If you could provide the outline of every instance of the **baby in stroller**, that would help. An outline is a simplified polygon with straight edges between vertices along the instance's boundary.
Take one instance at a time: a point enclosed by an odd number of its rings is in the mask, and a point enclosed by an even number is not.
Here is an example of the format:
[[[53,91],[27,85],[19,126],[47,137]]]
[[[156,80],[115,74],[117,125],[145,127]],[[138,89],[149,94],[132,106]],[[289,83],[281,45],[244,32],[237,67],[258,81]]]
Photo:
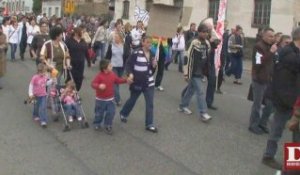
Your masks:
[[[75,119],[76,117],[78,121],[82,121],[82,113],[79,106],[78,101],[78,95],[76,91],[75,83],[72,80],[67,82],[65,89],[61,89],[61,95],[60,99],[62,104],[63,104],[63,109],[61,110],[65,110],[65,113],[68,118],[68,122],[73,122],[75,116]]]

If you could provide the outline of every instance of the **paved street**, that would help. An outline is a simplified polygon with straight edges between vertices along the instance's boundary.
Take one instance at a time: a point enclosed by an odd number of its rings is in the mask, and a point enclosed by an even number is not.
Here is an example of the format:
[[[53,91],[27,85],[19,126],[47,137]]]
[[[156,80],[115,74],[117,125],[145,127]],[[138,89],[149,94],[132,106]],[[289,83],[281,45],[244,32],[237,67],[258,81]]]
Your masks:
[[[261,159],[266,143],[267,135],[257,136],[249,133],[247,129],[251,104],[246,98],[250,82],[250,72],[246,69],[243,76],[243,86],[233,85],[232,79],[227,78],[223,88],[225,94],[221,95],[215,94],[215,104],[219,109],[215,111],[208,111],[214,118],[209,124],[205,124],[200,121],[196,112],[196,102],[194,98],[190,107],[194,113],[188,116],[177,111],[181,91],[185,85],[183,78],[176,70],[176,66],[172,65],[163,80],[164,92],[155,92],[155,122],[159,129],[158,135],[144,131],[144,100],[142,96],[131,114],[127,124],[120,123],[119,116],[115,115],[114,126],[114,136],[109,136],[101,132],[97,132],[92,129],[80,129],[75,126],[71,131],[66,133],[62,132],[63,126],[62,120],[58,123],[50,122],[47,129],[43,129],[31,120],[31,105],[23,105],[23,100],[27,97],[28,85],[30,78],[35,72],[35,63],[29,59],[24,62],[18,61],[13,63],[9,62],[7,66],[6,83],[4,89],[0,90],[0,175],[116,175],[257,175],[274,175],[275,171],[261,164]],[[90,86],[91,80],[97,72],[97,68],[87,69],[81,94],[83,106],[90,124],[93,120],[94,100],[94,92]],[[280,151],[277,158],[282,161],[282,142],[290,140],[290,133],[286,131],[280,145]],[[128,98],[128,85],[122,85],[121,92],[123,102]],[[249,70],[249,62],[247,62],[245,68]]]

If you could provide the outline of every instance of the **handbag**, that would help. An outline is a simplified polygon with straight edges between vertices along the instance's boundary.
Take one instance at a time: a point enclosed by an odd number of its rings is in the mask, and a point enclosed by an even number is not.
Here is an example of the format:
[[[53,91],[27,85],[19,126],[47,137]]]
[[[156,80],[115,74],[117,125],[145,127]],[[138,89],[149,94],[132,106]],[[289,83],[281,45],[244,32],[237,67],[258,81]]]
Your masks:
[[[112,56],[112,44],[109,44],[108,47],[105,57],[105,59],[111,60]]]
[[[92,48],[89,48],[88,51],[88,58],[89,60],[93,60],[96,56],[96,54]]]

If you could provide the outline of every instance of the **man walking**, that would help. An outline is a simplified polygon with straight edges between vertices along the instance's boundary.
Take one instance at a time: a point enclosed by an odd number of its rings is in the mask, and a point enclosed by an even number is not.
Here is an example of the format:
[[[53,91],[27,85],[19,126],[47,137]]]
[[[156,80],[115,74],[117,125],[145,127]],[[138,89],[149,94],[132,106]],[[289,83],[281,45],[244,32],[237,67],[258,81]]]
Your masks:
[[[252,84],[251,84],[253,91],[253,103],[251,112],[250,116],[249,131],[255,134],[259,135],[264,133],[264,132],[268,133],[267,124],[268,119],[270,115],[265,115],[262,118],[260,114],[261,110],[261,107],[265,92],[269,83],[270,83],[273,70],[273,60],[276,50],[277,52],[277,47],[275,43],[274,36],[274,30],[270,28],[265,28],[262,34],[262,39],[255,45],[253,58],[252,61]]]
[[[292,33],[293,42],[288,45],[282,49],[279,53],[279,62],[275,65],[272,83],[273,93],[273,102],[275,109],[274,119],[271,125],[270,135],[267,144],[265,152],[263,156],[262,162],[266,165],[272,168],[277,169],[281,169],[281,166],[274,158],[278,148],[278,142],[281,137],[287,121],[290,119],[293,114],[293,107],[296,103],[296,100],[300,98],[300,83],[299,85],[300,79],[300,29],[298,26]],[[293,133],[293,142],[300,142],[300,138],[299,127]],[[276,47],[273,47],[272,51],[274,51]]]
[[[185,91],[182,94],[181,102],[179,106],[178,110],[186,114],[192,114],[191,110],[188,109],[189,104],[192,97],[196,92],[198,107],[198,111],[200,115],[200,119],[204,122],[211,120],[211,116],[207,112],[207,106],[204,93],[203,86],[202,78],[204,77],[203,69],[207,61],[210,50],[210,44],[207,38],[210,31],[208,27],[204,24],[200,24],[198,28],[198,38],[193,40],[188,50],[188,58],[187,63],[184,70],[184,75],[187,82],[188,80],[188,84]]]

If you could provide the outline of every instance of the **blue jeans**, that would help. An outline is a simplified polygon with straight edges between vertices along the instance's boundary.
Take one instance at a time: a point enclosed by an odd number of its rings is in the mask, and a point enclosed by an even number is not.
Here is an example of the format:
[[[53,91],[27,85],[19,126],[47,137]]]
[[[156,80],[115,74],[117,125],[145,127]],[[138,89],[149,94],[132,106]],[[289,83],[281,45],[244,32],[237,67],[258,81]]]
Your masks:
[[[114,86],[115,100],[118,104],[121,100],[121,98],[119,88],[119,84],[115,84]],[[113,67],[113,71],[118,77],[122,77],[124,72],[124,68],[122,67]]]
[[[264,155],[264,157],[269,157],[274,158],[278,148],[278,142],[280,139],[285,128],[287,121],[291,118],[292,114],[292,111],[290,111],[282,112],[276,109],[275,110],[274,119],[272,123],[271,124],[271,128],[269,137]],[[300,132],[293,132],[292,135],[292,141],[295,142],[299,143],[300,141]]]
[[[268,120],[270,116],[271,115],[263,115],[262,118],[260,114],[261,112],[261,108],[264,96],[267,86],[267,84],[261,84],[254,81],[252,81],[253,97],[253,104],[251,110],[250,118],[250,122],[249,127],[252,128],[257,128],[259,125],[266,126]],[[267,107],[269,106],[264,106]]]
[[[231,58],[230,59],[231,64],[229,68],[226,72],[227,75],[229,76],[233,74],[235,77],[235,79],[241,79],[243,68],[243,64],[242,57],[235,56],[234,54],[230,53],[227,55]]]
[[[184,51],[173,50],[172,53],[172,60],[173,60],[177,59],[178,65],[178,70],[179,72],[183,72],[184,58]]]
[[[39,117],[41,122],[47,122],[47,96],[39,96],[41,97],[36,97],[36,103],[34,105],[33,113],[33,117]]]
[[[81,117],[82,115],[78,104],[74,103],[75,104],[65,104],[64,106],[65,112],[67,116],[72,116]]]
[[[17,44],[11,43],[10,43],[11,51],[11,60],[15,60],[15,54],[17,50]]]
[[[93,124],[96,126],[100,126],[104,117],[104,125],[107,126],[112,126],[112,124],[115,114],[115,105],[113,101],[107,101],[97,100],[96,98],[95,113],[95,118]]]
[[[96,60],[98,56],[99,58],[100,56],[100,60],[104,59],[105,55],[106,47],[106,43],[102,42],[100,42],[99,47],[96,51]]]
[[[146,115],[145,121],[145,125],[146,127],[153,126],[153,110],[154,106],[153,102],[154,96],[154,87],[149,87],[145,89],[140,91],[131,90],[130,93],[130,98],[127,100],[122,109],[120,112],[121,115],[127,118],[132,110],[137,100],[141,93],[145,94],[144,95],[146,106],[146,111],[145,115]]]
[[[205,99],[205,95],[203,91],[202,83],[202,79],[199,77],[192,77],[189,81],[187,86],[185,92],[182,93],[180,108],[187,107],[188,107],[192,97],[196,91],[197,104],[198,110],[201,114],[206,113],[207,113],[207,105]]]

